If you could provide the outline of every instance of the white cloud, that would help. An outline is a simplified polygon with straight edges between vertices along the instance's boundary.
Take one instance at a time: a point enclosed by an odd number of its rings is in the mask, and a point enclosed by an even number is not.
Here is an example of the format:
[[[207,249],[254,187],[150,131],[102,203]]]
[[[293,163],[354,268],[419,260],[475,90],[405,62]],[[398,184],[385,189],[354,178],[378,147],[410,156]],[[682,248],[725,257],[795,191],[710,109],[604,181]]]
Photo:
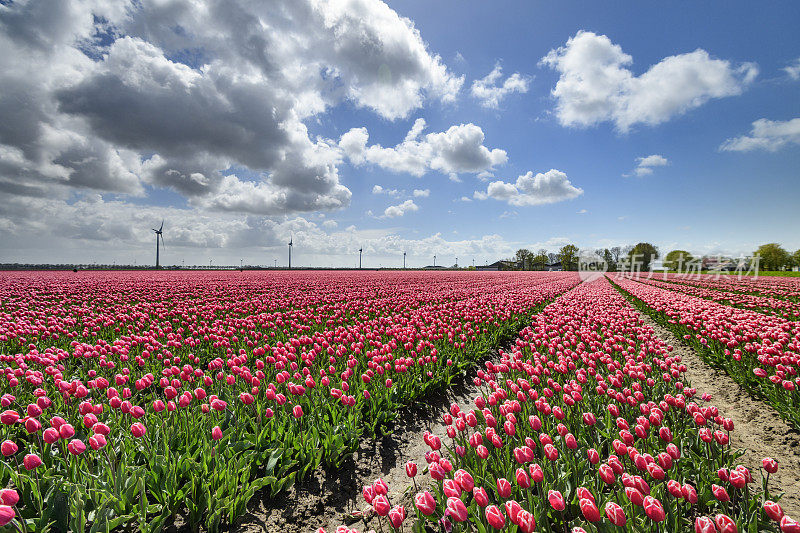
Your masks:
[[[413,196],[416,197],[429,197],[430,193],[430,189],[414,189],[413,192]]]
[[[741,151],[764,150],[774,152],[788,145],[795,144],[800,144],[800,117],[786,121],[773,121],[765,119],[760,119],[753,122],[750,134],[726,140],[719,148],[724,151]]]
[[[461,196],[463,197],[460,197],[459,201],[467,203],[472,201],[472,199],[466,196]]]
[[[491,198],[498,200],[505,201],[514,206],[532,206],[559,202],[575,198],[583,194],[583,190],[572,185],[566,174],[554,169],[547,172],[534,174],[530,171],[518,177],[515,183],[509,183],[501,181],[495,181],[490,183],[485,193],[476,190],[474,197],[480,200]]]
[[[556,113],[561,124],[565,126],[587,127],[606,121],[612,121],[620,131],[626,132],[636,124],[656,125],[703,104],[710,99],[738,95],[756,77],[758,70],[755,64],[748,63],[733,67],[729,61],[711,58],[705,50],[699,49],[689,53],[666,57],[637,77],[630,69],[633,59],[607,37],[586,31],[580,31],[568,40],[565,46],[550,51],[542,60],[542,64],[549,66],[560,73],[560,77],[551,94],[556,98]]]
[[[385,194],[391,196],[396,196],[401,193],[396,189],[387,189],[377,184],[373,186],[372,193],[376,195]]]
[[[404,216],[407,213],[416,211],[420,208],[411,200],[407,200],[400,204],[387,207],[384,212],[384,216],[390,218],[395,218]]]
[[[338,223],[336,221],[332,220],[327,220],[322,223],[322,226],[328,229],[333,229],[337,227],[338,227]]]
[[[55,3],[15,2],[0,6],[0,117],[0,190],[3,194],[34,197],[66,198],[77,189],[146,196],[146,185],[175,190],[192,207],[270,215],[342,208],[350,203],[350,191],[340,182],[338,168],[344,148],[311,138],[304,122],[346,102],[390,120],[406,117],[430,99],[453,103],[465,79],[448,71],[440,57],[430,52],[415,25],[379,0],[277,0],[270,3],[197,1],[146,2],[75,0]]]
[[[639,177],[652,174],[655,167],[665,166],[669,164],[669,161],[661,155],[657,154],[636,158],[637,164],[632,173]]]
[[[579,214],[586,214],[588,211],[586,209],[582,209],[577,212]]]
[[[800,80],[800,58],[797,58],[783,69],[790,77],[793,80]]]
[[[486,77],[474,81],[471,87],[471,92],[472,96],[479,100],[483,107],[492,108],[498,108],[502,100],[511,93],[526,93],[529,88],[530,79],[517,72],[508,77],[498,87],[497,83],[501,77],[502,73],[502,68],[498,62],[494,68]]]
[[[458,173],[478,173],[491,170],[497,165],[503,165],[507,160],[506,151],[499,149],[490,149],[483,145],[484,135],[480,127],[470,123],[451,126],[447,131],[431,133],[420,136],[425,126],[425,119],[417,119],[403,141],[394,147],[384,147],[379,144],[368,145],[369,136],[366,128],[353,128],[340,137],[339,147],[354,165],[369,163],[391,171],[409,173],[419,177],[430,171],[435,171],[452,176]]]

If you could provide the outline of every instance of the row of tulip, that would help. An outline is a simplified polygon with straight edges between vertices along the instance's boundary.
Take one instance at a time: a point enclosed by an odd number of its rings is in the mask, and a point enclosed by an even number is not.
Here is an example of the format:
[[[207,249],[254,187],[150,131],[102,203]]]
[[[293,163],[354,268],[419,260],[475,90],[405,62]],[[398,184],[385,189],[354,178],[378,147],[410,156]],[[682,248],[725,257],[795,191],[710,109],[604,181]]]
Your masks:
[[[664,289],[623,277],[617,277],[613,280],[634,302],[641,310],[650,314],[659,323],[672,331],[696,349],[697,353],[711,365],[723,370],[747,390],[756,396],[763,398],[779,412],[793,427],[800,428],[800,376],[798,370],[800,363],[800,322],[728,306],[679,292]]]
[[[786,299],[800,302],[800,279],[791,277],[762,277],[746,275],[721,275],[667,274],[666,280],[676,283],[724,291]],[[662,276],[654,276],[660,279]]]
[[[453,404],[443,420],[448,425],[446,440],[427,433],[423,436],[430,449],[423,460],[434,488],[416,492],[413,510],[389,501],[387,487],[380,479],[364,488],[363,494],[380,526],[399,531],[406,525],[415,531],[604,532],[691,531],[702,533],[752,531],[800,532],[800,526],[781,509],[767,490],[768,476],[779,468],[772,458],[764,458],[761,487],[755,485],[758,474],[737,463],[738,454],[729,443],[734,424],[714,407],[708,394],[699,397],[684,379],[685,365],[604,278],[568,291],[534,317],[533,323],[521,331],[510,352],[501,354],[501,361],[488,362],[475,381],[482,390],[473,410]],[[417,488],[418,465],[409,462],[405,469]],[[356,529],[340,526],[336,533],[354,533]]]
[[[283,273],[181,273],[81,274],[79,279],[63,274],[10,274],[0,282],[0,384],[0,440],[2,444],[0,486],[12,489],[19,499],[0,508],[0,527],[22,531],[99,531],[136,526],[142,531],[159,531],[179,513],[193,530],[203,523],[210,532],[237,519],[257,490],[273,496],[321,464],[334,466],[357,447],[361,435],[384,430],[396,415],[397,408],[424,395],[429,388],[446,386],[451,378],[518,330],[536,309],[579,282],[577,274],[545,273],[524,275]]]
[[[708,287],[667,281],[656,278],[645,278],[640,276],[633,279],[654,286],[702,298],[739,308],[777,316],[790,320],[800,320],[800,302],[792,299],[744,293],[737,291],[726,290],[720,287]]]

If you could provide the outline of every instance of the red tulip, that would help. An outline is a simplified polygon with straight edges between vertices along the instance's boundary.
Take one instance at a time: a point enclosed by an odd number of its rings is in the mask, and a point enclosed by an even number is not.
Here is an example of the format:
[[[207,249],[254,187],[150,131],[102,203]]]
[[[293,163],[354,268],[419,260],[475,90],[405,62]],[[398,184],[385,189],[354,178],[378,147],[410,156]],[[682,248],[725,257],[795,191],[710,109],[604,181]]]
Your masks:
[[[766,500],[763,505],[764,512],[773,520],[779,522],[783,518],[784,514],[783,510],[779,504],[770,500]]]
[[[212,430],[211,435],[213,440],[219,440],[223,437],[223,433],[220,427],[219,426],[215,426]]]
[[[0,452],[3,456],[8,457],[17,453],[18,449],[17,444],[10,440],[4,440],[0,446]]]
[[[14,509],[12,507],[5,505],[0,505],[0,526],[5,526],[14,519],[15,515]]]
[[[725,488],[715,484],[712,484],[712,492],[714,496],[717,500],[723,502],[727,502],[731,500]]]
[[[608,502],[605,506],[605,513],[611,523],[615,525],[620,527],[625,526],[626,522],[626,516],[621,506],[614,502]]]
[[[474,487],[473,491],[473,496],[477,504],[481,507],[485,507],[488,503],[488,496],[485,489],[482,487]]]
[[[406,517],[405,509],[403,505],[398,505],[391,509],[388,514],[389,518],[391,524],[394,529],[399,529]]]
[[[485,508],[485,515],[488,522],[493,528],[498,530],[502,529],[505,525],[505,519],[502,513],[499,508],[495,505],[491,505]]]
[[[778,464],[776,460],[772,458],[767,457],[762,460],[763,469],[770,473],[775,473],[778,468]]]
[[[737,533],[738,531],[736,524],[731,518],[724,514],[718,514],[713,518],[720,533]]]
[[[41,465],[42,462],[38,455],[34,454],[27,454],[23,460],[23,465],[25,469],[29,471],[34,469]]]
[[[536,521],[534,515],[530,512],[526,510],[521,510],[518,515],[518,526],[520,530],[524,533],[533,533],[536,527]]]
[[[782,533],[800,533],[800,524],[788,516],[784,515],[781,519],[779,526],[780,526]]]
[[[436,508],[436,503],[435,499],[431,493],[427,491],[425,491],[415,495],[415,505],[420,512],[424,515],[429,516],[435,512]]]
[[[502,498],[508,498],[511,493],[513,488],[511,484],[504,478],[497,478],[497,485],[498,495]]]
[[[563,511],[565,508],[565,503],[562,495],[559,491],[555,490],[549,490],[548,495],[548,500],[551,506],[557,511]]]
[[[389,502],[385,495],[379,494],[373,499],[372,504],[374,511],[380,516],[387,516],[391,507]]]
[[[587,499],[580,499],[579,504],[581,511],[584,517],[590,522],[597,522],[601,520],[600,512],[596,504],[593,500]]]
[[[73,455],[79,455],[83,453],[86,449],[86,445],[79,439],[74,439],[69,442],[67,446],[69,452]]]
[[[473,476],[468,472],[462,469],[460,469],[454,473],[454,479],[459,483],[464,491],[471,492],[475,486]]]
[[[417,465],[413,462],[410,461],[406,463],[405,468],[406,473],[408,478],[414,478],[417,474]]]
[[[463,501],[458,498],[450,497],[447,501],[446,508],[449,515],[451,517],[457,522],[463,522],[467,520],[468,516],[468,511]]]
[[[696,519],[695,524],[695,533],[717,533],[716,528],[713,521],[709,517],[701,516]]]
[[[7,488],[0,490],[0,501],[3,505],[12,506],[16,505],[20,498],[16,490]]]
[[[652,520],[656,522],[660,522],[665,520],[665,513],[660,501],[648,495],[644,499],[644,506],[645,514]]]
[[[11,425],[15,423],[20,419],[20,414],[13,410],[7,410],[0,413],[0,423],[7,425]]]

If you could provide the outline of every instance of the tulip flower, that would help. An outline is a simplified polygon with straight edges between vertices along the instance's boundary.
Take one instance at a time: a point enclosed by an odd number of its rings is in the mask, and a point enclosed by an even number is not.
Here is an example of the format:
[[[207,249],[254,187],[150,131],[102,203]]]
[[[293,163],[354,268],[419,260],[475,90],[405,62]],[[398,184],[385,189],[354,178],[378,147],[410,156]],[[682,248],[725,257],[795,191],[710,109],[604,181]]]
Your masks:
[[[431,493],[427,491],[425,491],[415,495],[415,505],[417,508],[423,515],[428,516],[432,515],[436,509],[436,503],[435,499]]]
[[[784,514],[783,510],[779,504],[770,500],[766,500],[763,505],[764,512],[771,519],[778,522],[783,518]]]
[[[0,501],[3,505],[12,506],[16,505],[20,498],[16,490],[12,489],[2,489],[0,492]]]
[[[385,495],[379,494],[373,499],[372,504],[374,510],[378,515],[382,517],[387,516],[389,512],[391,507],[389,502]]]
[[[7,505],[0,505],[0,526],[5,526],[14,519],[15,515],[14,509]]]
[[[18,449],[17,444],[10,440],[4,440],[0,446],[0,451],[4,457],[8,457],[13,455],[17,453]]]
[[[408,461],[405,466],[405,470],[407,477],[412,478],[414,478],[417,474],[417,466],[414,462]]]
[[[781,519],[779,525],[782,533],[800,533],[800,523],[785,515]]]
[[[548,490],[548,500],[552,508],[558,511],[563,511],[565,508],[565,503],[562,495],[560,491],[554,490]]]
[[[714,517],[714,521],[720,533],[737,533],[738,531],[736,524],[731,518],[724,514],[718,514]]]
[[[474,487],[473,491],[473,496],[478,506],[482,507],[486,507],[488,504],[488,497],[487,493],[485,489],[481,487]]]
[[[34,454],[27,454],[23,460],[23,465],[25,469],[29,471],[33,470],[42,464],[42,461],[38,455]]]
[[[500,530],[505,526],[505,519],[502,513],[499,508],[495,505],[491,505],[485,508],[485,514],[487,522],[495,529]]]
[[[69,452],[73,455],[79,455],[83,453],[86,449],[86,445],[79,439],[73,439],[68,443],[67,447]]]
[[[608,502],[605,506],[605,513],[610,522],[614,525],[621,527],[625,526],[626,522],[626,516],[621,506],[614,502]]]
[[[695,521],[695,533],[717,533],[714,523],[711,518],[703,516],[699,516]]]
[[[452,497],[447,499],[446,509],[450,517],[457,522],[463,522],[467,520],[468,516],[468,511],[463,501],[458,498]]]

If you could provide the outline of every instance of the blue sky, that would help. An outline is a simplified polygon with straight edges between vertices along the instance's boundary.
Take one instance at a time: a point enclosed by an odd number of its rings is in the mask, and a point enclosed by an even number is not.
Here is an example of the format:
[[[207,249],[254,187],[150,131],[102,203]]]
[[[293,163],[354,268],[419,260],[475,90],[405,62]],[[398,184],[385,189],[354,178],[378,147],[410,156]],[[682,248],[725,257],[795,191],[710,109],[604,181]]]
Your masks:
[[[654,242],[665,252],[678,247],[698,253],[747,253],[762,243],[775,241],[797,250],[800,146],[800,6],[796,2],[693,4],[534,2],[409,1],[382,3],[376,0],[276,3],[270,7],[244,2],[205,21],[209,11],[181,2],[136,5],[120,2],[69,1],[58,20],[45,16],[33,1],[0,5],[0,43],[14,53],[0,59],[0,83],[9,88],[0,99],[0,194],[7,198],[0,210],[0,261],[146,262],[152,259],[152,227],[165,218],[166,263],[285,263],[287,236],[295,236],[295,265],[352,265],[363,245],[367,266],[394,265],[408,251],[410,265],[444,264],[492,261],[522,247],[554,250],[569,241],[585,248]]]

